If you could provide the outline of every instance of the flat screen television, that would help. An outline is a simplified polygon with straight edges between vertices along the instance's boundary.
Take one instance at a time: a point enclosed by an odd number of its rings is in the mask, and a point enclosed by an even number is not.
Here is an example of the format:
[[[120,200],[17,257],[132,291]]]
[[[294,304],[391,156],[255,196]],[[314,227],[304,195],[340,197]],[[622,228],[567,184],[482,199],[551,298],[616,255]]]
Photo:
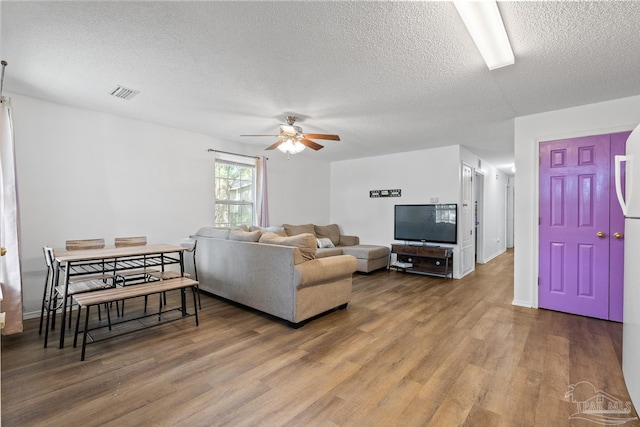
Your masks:
[[[457,244],[457,204],[424,204],[422,205],[395,205],[394,222],[394,239],[401,241],[418,241],[428,243],[434,243]]]

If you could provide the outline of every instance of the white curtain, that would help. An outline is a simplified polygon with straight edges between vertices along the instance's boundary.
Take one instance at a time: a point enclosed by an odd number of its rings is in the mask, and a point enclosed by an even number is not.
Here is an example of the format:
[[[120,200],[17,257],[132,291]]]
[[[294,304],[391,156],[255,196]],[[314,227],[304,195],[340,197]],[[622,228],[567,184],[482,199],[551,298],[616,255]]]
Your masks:
[[[11,105],[11,100],[7,97],[1,97],[0,131],[0,193],[1,198],[0,203],[0,245],[6,249],[6,254],[0,258],[0,282],[3,294],[2,309],[6,314],[5,321],[5,326],[2,332],[5,335],[23,332],[22,286],[19,231],[19,218],[15,163],[15,151]]]
[[[268,227],[269,225],[267,179],[267,158],[263,156],[260,158],[256,159],[257,190],[256,191],[256,224],[262,227]]]

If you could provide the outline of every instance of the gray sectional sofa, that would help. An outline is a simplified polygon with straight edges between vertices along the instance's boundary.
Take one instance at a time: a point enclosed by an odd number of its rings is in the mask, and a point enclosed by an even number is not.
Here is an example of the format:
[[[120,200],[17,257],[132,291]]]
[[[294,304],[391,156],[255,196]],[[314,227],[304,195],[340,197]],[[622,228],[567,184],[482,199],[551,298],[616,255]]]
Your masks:
[[[358,264],[354,256],[340,255],[315,259],[316,238],[309,234],[286,238],[272,232],[215,229],[204,227],[193,236],[197,241],[196,257],[199,286],[201,290],[286,320],[292,327],[298,327],[318,315],[337,308],[345,308],[351,299],[352,277]]]
[[[382,246],[360,245],[358,237],[341,235],[338,225],[316,226],[310,224],[298,226],[286,224],[280,227],[233,229],[203,227],[192,237],[197,240],[196,258],[199,286],[201,290],[286,320],[293,326],[300,326],[310,319],[333,309],[346,307],[351,298],[352,276],[355,271],[367,272],[387,267],[389,248]]]

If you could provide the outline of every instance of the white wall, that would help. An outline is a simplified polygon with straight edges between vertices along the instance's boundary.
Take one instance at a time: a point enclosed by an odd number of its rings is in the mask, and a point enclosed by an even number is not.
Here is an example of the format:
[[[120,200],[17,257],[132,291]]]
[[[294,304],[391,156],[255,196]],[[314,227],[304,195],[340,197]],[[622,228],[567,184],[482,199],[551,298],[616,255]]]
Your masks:
[[[213,225],[213,153],[207,153],[208,148],[252,155],[263,154],[262,147],[230,142],[222,143],[204,135],[82,109],[73,108],[24,96],[13,95],[13,107],[20,207],[25,311],[27,315],[39,312],[45,270],[42,249],[46,244],[60,249],[68,239],[104,237],[109,245],[115,236],[147,235],[149,243],[172,243],[206,225]],[[268,167],[270,216],[272,224],[304,222],[329,223],[329,163],[314,161],[312,154],[304,153],[289,160],[281,152],[270,152]]]
[[[538,307],[538,291],[537,287],[538,267],[538,176],[539,141],[610,133],[631,130],[640,122],[640,96],[627,98],[521,117],[515,119],[515,165],[516,169],[515,192],[515,219],[514,244],[516,248],[514,264],[515,271],[514,282],[514,304],[529,307]]]
[[[438,197],[440,203],[459,203],[459,146],[453,146],[418,151],[334,162],[331,165],[331,207],[330,214],[331,222],[339,224],[343,232],[350,235],[358,235],[362,243],[384,245],[390,245],[393,241],[393,220],[395,204],[412,204],[429,203],[430,197]],[[380,189],[402,189],[402,197],[369,198],[369,191]]]
[[[450,146],[431,149],[335,162],[331,164],[331,222],[339,224],[345,234],[360,236],[361,243],[369,244],[390,245],[393,241],[393,208],[395,204],[415,204],[430,203],[432,197],[438,198],[438,203],[461,203],[460,171],[462,159],[473,166],[478,164],[476,155],[459,146]],[[492,218],[487,226],[488,240],[500,238],[502,245],[505,241],[504,230],[500,235],[499,216],[485,215]],[[369,190],[402,189],[402,197],[369,198]],[[491,184],[487,190],[488,205],[493,210],[496,203],[504,207],[504,201],[499,200],[504,194],[503,190],[493,194],[494,188]],[[457,245],[454,254],[454,277],[460,277],[460,257]],[[494,254],[498,250],[494,245],[487,249],[487,254]],[[506,183],[506,177],[499,173],[501,182]],[[495,178],[495,168],[487,164]]]

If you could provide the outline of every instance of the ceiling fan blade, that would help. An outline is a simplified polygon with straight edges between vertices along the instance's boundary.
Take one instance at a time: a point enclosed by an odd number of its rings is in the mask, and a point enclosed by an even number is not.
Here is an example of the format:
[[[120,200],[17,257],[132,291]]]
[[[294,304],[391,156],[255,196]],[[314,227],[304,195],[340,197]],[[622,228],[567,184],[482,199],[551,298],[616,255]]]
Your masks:
[[[340,141],[340,137],[338,135],[324,134],[303,134],[304,138],[312,139],[316,139],[331,140]]]
[[[305,138],[302,138],[298,141],[307,147],[317,151],[323,148],[323,145],[321,145],[310,140]]]
[[[242,137],[277,137],[280,135],[267,135],[256,134],[252,135],[239,135]]]
[[[266,150],[272,150],[276,148],[284,142],[285,141],[281,139],[279,140],[265,149]]]

